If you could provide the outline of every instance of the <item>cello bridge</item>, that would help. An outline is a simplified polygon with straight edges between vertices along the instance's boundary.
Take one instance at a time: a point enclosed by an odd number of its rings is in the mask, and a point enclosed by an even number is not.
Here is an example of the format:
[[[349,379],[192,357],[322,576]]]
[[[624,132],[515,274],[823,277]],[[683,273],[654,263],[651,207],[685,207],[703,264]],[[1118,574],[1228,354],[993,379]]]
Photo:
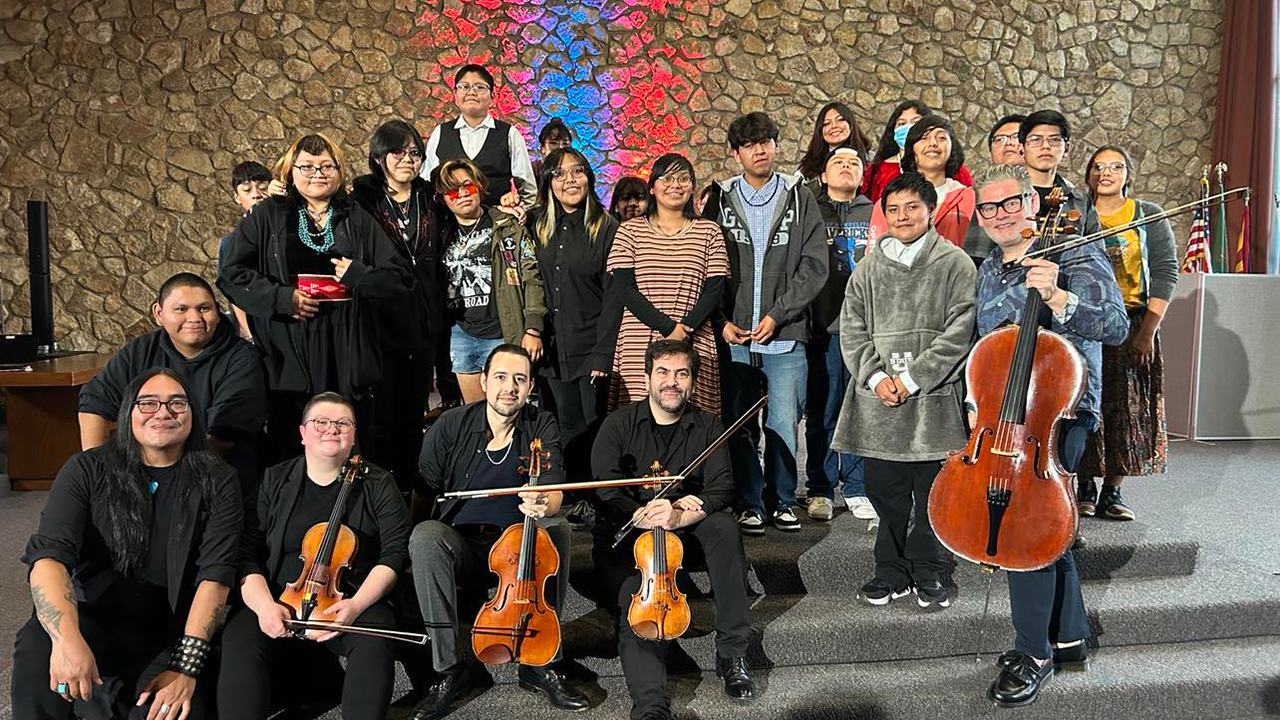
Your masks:
[[[994,448],[989,451],[993,454],[1006,457],[1016,458],[1021,456],[1021,453],[1016,451],[1006,451]]]

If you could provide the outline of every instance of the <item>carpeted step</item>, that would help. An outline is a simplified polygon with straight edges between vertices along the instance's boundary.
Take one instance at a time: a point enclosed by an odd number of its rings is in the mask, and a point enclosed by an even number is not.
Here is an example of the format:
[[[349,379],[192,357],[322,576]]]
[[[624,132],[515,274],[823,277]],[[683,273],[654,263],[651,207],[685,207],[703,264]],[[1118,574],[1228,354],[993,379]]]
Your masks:
[[[1034,705],[1016,711],[1016,720],[1223,720],[1242,717],[1274,717],[1280,713],[1280,637],[1107,648],[1097,652],[1088,671],[1061,673],[1050,680]],[[984,695],[996,672],[989,654],[978,665],[973,656],[901,661],[787,666],[754,672],[761,695],[745,706],[723,696],[721,682],[711,673],[674,676],[671,682],[673,709],[681,720],[738,720],[742,718],[792,720],[917,720],[922,717],[969,718],[1015,718],[994,707]],[[448,717],[457,719],[554,716],[555,711],[538,698],[533,698],[499,678],[499,685],[471,698]],[[615,672],[577,681],[593,700],[592,718],[627,719],[631,702],[615,665]],[[388,716],[395,720],[406,717],[409,710],[397,707]]]

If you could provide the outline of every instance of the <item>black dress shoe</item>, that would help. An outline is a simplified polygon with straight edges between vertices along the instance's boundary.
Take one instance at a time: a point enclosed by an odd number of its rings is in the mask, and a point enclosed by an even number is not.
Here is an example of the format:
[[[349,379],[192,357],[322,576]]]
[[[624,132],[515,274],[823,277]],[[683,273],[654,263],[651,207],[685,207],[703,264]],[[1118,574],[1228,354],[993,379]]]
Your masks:
[[[717,670],[717,676],[724,680],[725,692],[728,697],[737,700],[751,700],[755,695],[755,684],[749,673],[745,657],[725,658],[717,656],[716,664]]]
[[[465,667],[442,673],[435,682],[430,685],[424,697],[416,703],[414,710],[409,720],[434,720],[445,717],[449,714],[452,703],[467,692],[472,686],[471,673]]]
[[[1064,670],[1085,670],[1089,663],[1087,644],[1082,642],[1076,645],[1062,648],[1053,648],[1053,663],[1055,671]],[[1001,668],[1007,667],[1013,663],[1021,653],[1015,650],[1010,650],[1000,655],[996,661],[996,665]]]
[[[1054,674],[1054,664],[1048,661],[1042,666],[1032,657],[1018,651],[1011,651],[1000,658],[1007,661],[1000,673],[988,690],[988,698],[1001,707],[1019,707],[1028,705],[1034,702],[1041,687]]]
[[[581,693],[565,684],[562,676],[553,669],[520,665],[518,672],[518,686],[527,692],[544,695],[552,705],[558,708],[574,712],[587,710],[590,706],[589,700]]]

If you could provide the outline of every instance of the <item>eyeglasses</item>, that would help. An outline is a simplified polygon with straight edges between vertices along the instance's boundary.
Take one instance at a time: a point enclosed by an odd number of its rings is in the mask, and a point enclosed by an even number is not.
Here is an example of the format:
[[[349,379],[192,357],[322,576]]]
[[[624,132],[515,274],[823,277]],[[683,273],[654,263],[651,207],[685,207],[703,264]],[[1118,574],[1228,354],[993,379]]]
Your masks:
[[[1100,175],[1105,172],[1118,173],[1127,169],[1126,164],[1118,162],[1113,163],[1095,163],[1093,166],[1094,170]]]
[[[692,176],[686,172],[663,175],[657,178],[655,182],[659,182],[669,186],[692,186],[693,182]]]
[[[459,199],[479,194],[480,190],[478,185],[470,181],[467,181],[457,188],[447,190],[444,194],[447,199],[455,201]]]
[[[1005,212],[1010,214],[1019,212],[1022,208],[1024,203],[1025,193],[1021,193],[1016,195],[1008,197],[998,201],[979,203],[975,206],[977,211],[981,217],[988,219],[995,217],[999,209],[1003,209]]]
[[[400,157],[407,157],[415,161],[420,161],[423,157],[423,153],[415,148],[412,149],[396,151],[388,151],[386,155],[390,156],[394,155]]]
[[[460,93],[464,94],[473,91],[477,94],[482,95],[490,92],[490,87],[484,83],[480,83],[460,82],[455,85],[455,90]]]
[[[1032,135],[1027,137],[1025,144],[1029,147],[1037,147],[1043,145],[1055,149],[1063,146],[1066,140],[1061,136],[1054,136]]]
[[[554,179],[563,179],[567,177],[576,179],[580,179],[586,177],[586,169],[581,165],[573,165],[567,168],[556,168],[551,171],[551,177]]]
[[[190,404],[188,400],[184,398],[172,398],[166,401],[152,399],[144,399],[135,401],[134,405],[143,415],[152,415],[158,412],[161,406],[165,406],[172,415],[181,415],[187,412],[190,408]]]
[[[310,165],[295,165],[294,169],[301,173],[304,177],[311,178],[316,177],[318,174],[325,177],[336,175],[340,168],[335,164],[325,164],[320,166]]]
[[[350,420],[344,419],[333,420],[323,417],[318,417],[306,421],[302,424],[311,424],[315,431],[321,434],[327,433],[332,428],[336,428],[339,434],[346,434],[352,431],[356,424]]]
[[[1018,135],[1014,133],[1012,134],[997,134],[992,137],[992,145],[1001,145],[1018,144]]]

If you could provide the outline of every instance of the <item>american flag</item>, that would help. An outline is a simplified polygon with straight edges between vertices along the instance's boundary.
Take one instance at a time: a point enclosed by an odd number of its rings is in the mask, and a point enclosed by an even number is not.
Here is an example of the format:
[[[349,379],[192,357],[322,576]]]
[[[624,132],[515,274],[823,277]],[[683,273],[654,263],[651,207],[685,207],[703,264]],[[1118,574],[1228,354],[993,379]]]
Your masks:
[[[1196,209],[1186,250],[1181,269],[1182,273],[1212,273],[1209,257],[1208,215],[1207,206],[1202,205]]]

